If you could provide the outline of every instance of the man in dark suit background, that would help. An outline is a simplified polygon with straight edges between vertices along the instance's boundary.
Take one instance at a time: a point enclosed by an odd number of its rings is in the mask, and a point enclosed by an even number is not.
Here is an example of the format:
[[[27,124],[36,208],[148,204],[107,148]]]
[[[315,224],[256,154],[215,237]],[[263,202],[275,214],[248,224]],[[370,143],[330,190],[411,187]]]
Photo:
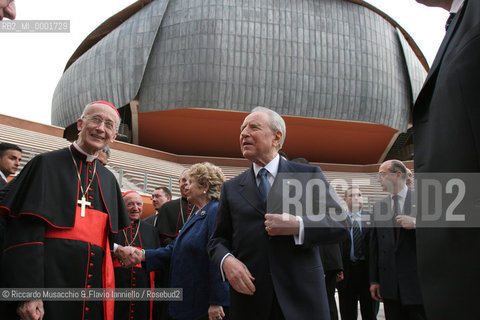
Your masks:
[[[358,316],[358,302],[360,302],[361,315],[363,320],[371,320],[375,319],[378,311],[378,302],[372,299],[369,289],[370,288],[369,277],[369,243],[371,235],[373,223],[371,213],[363,210],[363,196],[358,186],[349,186],[345,192],[344,199],[348,209],[348,226],[350,233],[350,237],[341,244],[343,264],[343,280],[337,284],[339,295],[340,312],[342,320],[356,320]]]
[[[14,144],[8,143],[0,143],[0,190],[7,185],[7,177],[16,173],[20,165],[21,158],[22,152],[21,148]],[[0,251],[4,249],[5,224],[5,220],[0,216]]]
[[[480,173],[480,131],[477,126],[480,121],[480,89],[480,1],[470,0],[442,0],[416,0],[428,6],[437,6],[456,14],[449,24],[446,34],[433,63],[423,87],[414,105],[413,114],[415,172],[417,179],[421,180],[423,174],[431,173],[476,173]],[[478,228],[434,228],[429,227],[417,230],[417,241],[419,270],[426,311],[428,319],[480,319],[480,309],[477,305],[478,289],[476,285],[480,282],[480,238]],[[466,220],[480,213],[477,206],[475,211],[466,213]],[[468,196],[473,192],[479,192],[475,190],[466,190]],[[445,205],[443,215],[449,205]],[[419,214],[428,214],[420,211]]]
[[[172,195],[170,189],[167,187],[157,187],[153,192],[151,197],[153,206],[156,212],[152,215],[142,220],[145,222],[150,224],[154,226],[160,231],[158,224],[158,218],[161,207],[167,202],[172,200],[171,199]]]
[[[326,287],[327,297],[329,308],[330,320],[338,320],[338,311],[336,303],[335,295],[335,291],[337,282],[341,280],[343,276],[343,267],[341,253],[340,249],[339,244],[331,244],[327,245],[323,245],[319,246],[320,254],[325,275],[325,283]]]
[[[383,298],[386,320],[426,320],[423,304],[417,270],[415,217],[411,216],[412,212],[413,191],[409,190],[406,184],[407,169],[401,161],[395,160],[388,160],[379,167],[378,179],[383,189],[391,194],[387,197],[375,203],[373,214],[375,225],[371,238],[370,247],[370,291],[373,299],[379,301]]]
[[[7,184],[7,177],[16,173],[20,165],[21,158],[22,154],[22,150],[17,145],[8,143],[0,143],[0,189]]]
[[[7,184],[7,177],[10,175],[15,174],[19,167],[21,159],[22,153],[21,148],[14,144],[6,143],[0,143],[0,189],[4,188]],[[4,250],[5,245],[6,225],[5,219],[2,217],[0,217],[0,253]],[[0,313],[4,314],[5,302],[0,302]],[[1,264],[0,266],[0,272],[1,270]]]
[[[343,270],[342,257],[340,249],[340,244],[331,244],[319,246],[319,250],[325,275],[325,282],[330,316],[330,320],[338,320],[338,313],[335,296],[336,282],[343,280]],[[295,158],[290,161],[298,163],[310,164],[306,158]],[[280,151],[279,154],[287,160],[286,154]]]
[[[252,167],[236,177],[224,183],[215,223],[215,231],[209,243],[209,255],[231,285],[231,300],[230,313],[231,319],[288,319],[329,319],[328,306],[325,289],[324,274],[317,244],[327,244],[341,241],[348,236],[345,228],[327,216],[320,220],[317,216],[308,216],[303,212],[296,212],[297,216],[287,213],[281,208],[282,202],[289,194],[282,198],[282,186],[313,179],[328,190],[330,186],[318,167],[290,162],[281,158],[278,153],[284,141],[286,129],[283,119],[275,112],[266,108],[256,107],[245,119],[241,127],[240,144],[243,156],[254,163]],[[329,209],[341,214],[341,208],[333,193],[325,192],[312,201],[314,208],[320,206],[322,214]]]

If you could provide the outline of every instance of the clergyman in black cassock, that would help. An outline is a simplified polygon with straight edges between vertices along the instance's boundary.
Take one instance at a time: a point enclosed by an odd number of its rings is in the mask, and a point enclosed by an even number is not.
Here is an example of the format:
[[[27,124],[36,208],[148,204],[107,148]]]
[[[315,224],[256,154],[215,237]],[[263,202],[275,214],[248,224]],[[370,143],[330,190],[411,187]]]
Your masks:
[[[160,247],[160,242],[156,228],[152,225],[140,220],[141,215],[143,211],[143,201],[140,195],[136,192],[128,191],[124,195],[125,204],[131,220],[131,226],[116,234],[114,238],[115,243],[124,246],[132,246],[141,249],[155,249]],[[146,272],[142,265],[136,265],[129,268],[123,268],[117,259],[114,257],[115,277],[115,282],[116,288],[131,288],[133,289],[148,288],[154,289],[155,272]],[[123,319],[128,320],[158,319],[159,305],[158,301],[138,301],[134,299],[128,301],[115,301],[115,320]]]
[[[113,174],[95,159],[96,153],[115,138],[120,119],[118,113],[110,103],[101,101],[87,105],[82,116],[76,123],[80,132],[77,141],[72,145],[66,148],[38,155],[28,163],[19,175],[3,189],[0,195],[0,211],[7,219],[6,248],[3,253],[4,282],[8,288],[114,288],[113,266],[110,253],[112,241],[112,234],[130,225],[128,219],[119,186]],[[45,312],[45,319],[113,319],[113,301],[92,301],[85,299],[79,301],[50,301],[32,300],[18,305],[18,312],[21,318],[39,318]],[[15,313],[16,303],[12,303],[9,313],[5,318],[18,319]]]

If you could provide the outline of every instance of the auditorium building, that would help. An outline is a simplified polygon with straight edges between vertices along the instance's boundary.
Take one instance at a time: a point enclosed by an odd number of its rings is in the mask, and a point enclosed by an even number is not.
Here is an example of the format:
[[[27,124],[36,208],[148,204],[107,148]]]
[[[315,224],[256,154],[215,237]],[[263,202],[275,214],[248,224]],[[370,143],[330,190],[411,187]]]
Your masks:
[[[407,166],[412,168],[411,108],[429,70],[426,59],[408,33],[389,16],[362,0],[140,0],[105,21],[84,40],[70,58],[55,90],[52,101],[52,124],[66,129],[56,133],[59,139],[73,140],[76,136],[76,120],[86,104],[95,100],[107,100],[118,107],[122,118],[118,142],[114,143],[111,166],[147,194],[159,184],[170,184],[178,197],[178,176],[185,167],[198,161],[210,161],[221,166],[230,178],[250,165],[241,155],[238,139],[243,118],[257,105],[273,109],[284,117],[288,129],[283,150],[290,158],[303,157],[322,168],[330,179],[345,180],[367,177],[373,181],[367,192],[372,200],[383,196],[373,178],[381,161],[394,158],[407,161]]]

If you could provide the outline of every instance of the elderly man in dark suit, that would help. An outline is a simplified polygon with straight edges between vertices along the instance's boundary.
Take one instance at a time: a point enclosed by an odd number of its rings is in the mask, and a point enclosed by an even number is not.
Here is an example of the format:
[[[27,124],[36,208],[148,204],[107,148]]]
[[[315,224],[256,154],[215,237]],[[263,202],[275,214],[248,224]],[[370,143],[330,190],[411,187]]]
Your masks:
[[[223,184],[213,237],[209,243],[209,253],[212,260],[229,282],[231,286],[230,319],[288,319],[329,319],[329,311],[325,289],[324,274],[317,244],[327,244],[341,241],[348,236],[347,230],[324,213],[333,212],[341,213],[341,208],[334,194],[327,192],[312,192],[318,196],[309,202],[310,207],[321,207],[322,220],[318,215],[305,215],[317,212],[314,208],[309,212],[296,212],[296,216],[291,214],[293,210],[282,209],[282,201],[288,198],[291,191],[288,186],[298,185],[310,181],[318,184],[323,191],[329,191],[329,185],[319,168],[314,166],[289,162],[281,158],[278,153],[284,141],[286,129],[283,119],[275,112],[266,108],[256,107],[245,119],[241,126],[240,141],[241,150],[244,157],[253,162],[252,168]]]
[[[416,221],[412,213],[413,192],[406,185],[406,179],[407,173],[406,168],[402,162],[397,160],[390,160],[383,163],[379,169],[378,178],[383,190],[391,194],[385,198],[375,203],[373,213],[375,224],[375,228],[372,234],[370,245],[370,291],[373,299],[379,301],[383,298],[386,320],[426,320],[423,304],[417,270],[416,241]]]
[[[350,237],[341,244],[343,264],[343,280],[337,284],[339,295],[340,312],[342,320],[356,320],[358,316],[358,302],[360,302],[360,307],[362,320],[375,320],[378,310],[378,302],[372,299],[369,289],[369,242],[371,237],[373,222],[372,216],[370,212],[363,210],[363,196],[358,186],[350,186],[345,192],[344,199],[347,205],[349,218],[347,220],[350,233]]]
[[[435,173],[453,173],[457,178],[459,173],[478,174],[480,170],[480,131],[478,127],[480,120],[480,89],[480,1],[472,0],[442,0],[416,0],[426,5],[441,7],[452,13],[446,34],[413,109],[415,174],[420,183],[424,175]],[[418,260],[420,277],[427,315],[429,319],[480,319],[480,309],[477,305],[478,295],[476,284],[480,283],[480,233],[478,228],[419,228],[417,233]],[[480,214],[477,204],[472,203],[473,210],[466,214],[466,221]],[[478,188],[467,188],[466,198],[472,194],[478,192]],[[419,215],[429,213],[419,211]]]

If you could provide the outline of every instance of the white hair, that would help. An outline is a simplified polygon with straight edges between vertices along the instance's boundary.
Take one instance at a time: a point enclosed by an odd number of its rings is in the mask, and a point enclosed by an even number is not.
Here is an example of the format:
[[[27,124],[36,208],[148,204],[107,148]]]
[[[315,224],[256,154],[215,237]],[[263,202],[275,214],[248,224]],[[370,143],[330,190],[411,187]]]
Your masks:
[[[282,138],[279,145],[279,149],[282,147],[285,140],[286,134],[286,127],[284,119],[276,112],[268,108],[260,106],[256,106],[250,113],[258,112],[262,112],[268,114],[270,119],[270,128],[273,133],[277,131],[281,131],[282,133]]]

